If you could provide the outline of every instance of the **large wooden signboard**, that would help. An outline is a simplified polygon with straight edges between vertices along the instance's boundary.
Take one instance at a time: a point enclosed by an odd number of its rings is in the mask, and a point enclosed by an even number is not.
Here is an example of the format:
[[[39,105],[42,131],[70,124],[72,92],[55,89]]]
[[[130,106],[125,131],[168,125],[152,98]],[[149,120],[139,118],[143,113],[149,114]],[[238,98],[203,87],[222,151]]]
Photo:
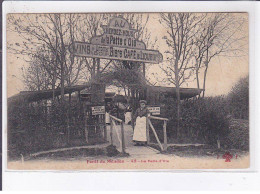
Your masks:
[[[136,30],[132,29],[128,21],[123,18],[119,17],[114,17],[116,18],[112,18],[108,24],[103,26],[104,33],[100,36],[92,37],[89,43],[81,42],[76,42],[71,46],[70,50],[77,56],[89,57],[93,58],[112,59],[116,60],[137,61],[147,63],[152,63],[156,64],[161,63],[163,59],[162,55],[159,51],[155,50],[150,50],[146,49],[146,45],[141,41],[136,40],[135,35]]]

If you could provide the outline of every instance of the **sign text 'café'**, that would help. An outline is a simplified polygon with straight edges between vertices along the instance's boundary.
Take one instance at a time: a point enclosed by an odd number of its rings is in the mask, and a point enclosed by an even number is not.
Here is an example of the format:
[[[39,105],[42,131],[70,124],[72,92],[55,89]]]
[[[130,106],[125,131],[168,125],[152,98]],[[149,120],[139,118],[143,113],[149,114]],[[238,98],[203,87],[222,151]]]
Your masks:
[[[102,35],[91,38],[90,43],[80,42],[76,42],[73,46],[73,51],[76,56],[79,56],[95,58],[112,59],[119,60],[136,61],[148,63],[158,63],[162,62],[162,55],[159,51],[146,49],[146,45],[141,41],[136,40],[135,35],[136,30],[131,28],[129,24],[125,18],[117,17],[110,20],[108,25],[102,26],[104,32]]]

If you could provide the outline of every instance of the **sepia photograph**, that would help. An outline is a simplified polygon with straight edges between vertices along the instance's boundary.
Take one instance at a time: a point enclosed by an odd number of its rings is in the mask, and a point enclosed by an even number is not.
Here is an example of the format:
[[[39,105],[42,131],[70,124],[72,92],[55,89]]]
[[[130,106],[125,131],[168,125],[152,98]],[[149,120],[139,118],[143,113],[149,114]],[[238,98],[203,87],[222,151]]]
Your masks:
[[[136,12],[107,13],[10,13],[6,15],[6,82],[7,104],[7,129],[3,129],[7,139],[7,170],[143,170],[152,169],[161,170],[184,169],[250,169],[249,106],[249,15],[245,12],[164,12],[158,13]]]

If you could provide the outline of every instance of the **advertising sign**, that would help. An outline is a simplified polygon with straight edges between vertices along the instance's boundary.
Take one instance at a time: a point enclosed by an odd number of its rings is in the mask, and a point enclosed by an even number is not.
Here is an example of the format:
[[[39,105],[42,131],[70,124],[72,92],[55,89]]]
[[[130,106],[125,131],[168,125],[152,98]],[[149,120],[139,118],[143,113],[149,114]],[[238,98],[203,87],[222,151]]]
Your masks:
[[[92,111],[92,115],[96,115],[105,114],[105,106],[93,106],[95,107],[91,107]]]
[[[137,40],[134,35],[135,35],[136,30],[131,28],[127,20],[123,18],[117,17],[111,19],[108,25],[102,26],[104,33],[99,36],[92,37],[89,43],[83,42],[76,42],[70,46],[70,50],[77,56],[96,58],[109,59],[120,60],[133,61],[137,61],[141,62],[158,64],[158,63],[162,62],[163,58],[162,54],[159,51],[146,49],[146,45],[141,41]]]
[[[148,107],[148,109],[152,115],[160,115],[160,107]]]
[[[107,59],[123,60],[132,61],[136,61],[148,63],[152,63],[157,64],[155,63],[160,63],[162,60],[161,54],[157,51],[153,50],[145,50],[133,48],[128,48],[113,46],[98,45],[94,45],[89,43],[85,43],[75,42],[74,53],[74,54],[78,56],[89,57]]]

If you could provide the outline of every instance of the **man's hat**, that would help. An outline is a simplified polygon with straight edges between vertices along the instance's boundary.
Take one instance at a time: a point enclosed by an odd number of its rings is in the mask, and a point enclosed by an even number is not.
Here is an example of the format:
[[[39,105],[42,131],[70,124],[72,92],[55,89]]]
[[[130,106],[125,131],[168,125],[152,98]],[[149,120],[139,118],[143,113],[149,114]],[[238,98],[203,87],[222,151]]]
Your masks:
[[[140,103],[142,103],[147,104],[147,101],[145,100],[140,100],[139,104]]]

